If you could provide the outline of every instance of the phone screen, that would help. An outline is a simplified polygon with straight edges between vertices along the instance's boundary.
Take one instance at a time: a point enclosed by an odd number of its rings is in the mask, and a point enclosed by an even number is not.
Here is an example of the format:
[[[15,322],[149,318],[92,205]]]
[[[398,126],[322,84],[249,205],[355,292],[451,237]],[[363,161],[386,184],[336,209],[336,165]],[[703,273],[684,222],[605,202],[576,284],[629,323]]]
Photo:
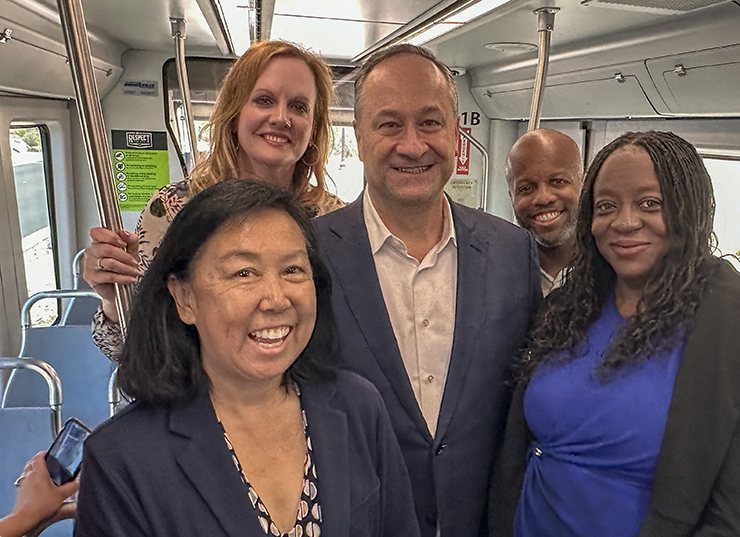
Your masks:
[[[71,418],[65,424],[63,428],[57,436],[48,451],[46,457],[46,462],[52,481],[58,486],[73,480],[77,475],[82,461],[84,441],[90,434],[91,430],[75,418]]]

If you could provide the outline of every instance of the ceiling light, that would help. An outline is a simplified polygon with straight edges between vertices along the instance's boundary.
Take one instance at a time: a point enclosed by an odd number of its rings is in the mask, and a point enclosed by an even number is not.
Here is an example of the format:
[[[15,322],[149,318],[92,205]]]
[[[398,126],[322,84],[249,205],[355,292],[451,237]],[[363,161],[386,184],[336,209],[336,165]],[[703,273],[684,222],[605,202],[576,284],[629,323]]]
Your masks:
[[[527,52],[536,51],[538,47],[535,44],[522,42],[493,42],[485,45],[485,48],[501,52]]]
[[[421,45],[455,29],[456,28],[508,2],[510,0],[480,0],[471,4],[461,10],[437,21],[432,25],[402,41],[417,45]]]

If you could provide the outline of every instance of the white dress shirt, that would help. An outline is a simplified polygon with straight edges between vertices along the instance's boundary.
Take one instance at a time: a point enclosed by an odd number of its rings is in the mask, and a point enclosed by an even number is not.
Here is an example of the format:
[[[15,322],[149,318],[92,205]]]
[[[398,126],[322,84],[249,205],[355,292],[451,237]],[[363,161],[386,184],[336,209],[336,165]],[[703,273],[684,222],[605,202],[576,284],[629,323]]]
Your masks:
[[[364,218],[383,296],[395,336],[413,391],[431,434],[435,435],[450,359],[454,333],[456,300],[457,274],[457,248],[451,209],[448,200],[444,196],[444,227],[441,240],[430,250],[421,262],[409,255],[406,245],[388,230],[372,203],[369,193],[366,189],[363,200]]]
[[[543,297],[547,296],[551,291],[559,287],[564,283],[565,277],[570,267],[565,267],[554,277],[548,274],[545,270],[541,268],[541,285]]]

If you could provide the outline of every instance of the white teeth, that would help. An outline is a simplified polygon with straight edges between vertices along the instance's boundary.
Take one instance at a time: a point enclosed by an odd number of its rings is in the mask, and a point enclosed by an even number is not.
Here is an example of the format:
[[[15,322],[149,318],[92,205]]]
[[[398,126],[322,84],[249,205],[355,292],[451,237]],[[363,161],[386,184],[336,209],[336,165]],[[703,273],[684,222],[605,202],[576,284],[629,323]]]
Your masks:
[[[559,216],[562,213],[559,211],[553,211],[555,212],[551,212],[540,214],[533,218],[537,221],[544,222],[552,220]]]
[[[250,333],[250,336],[256,339],[267,340],[278,340],[282,339],[286,337],[290,331],[290,327],[284,326],[283,327],[273,328],[268,329],[260,330]]]
[[[264,134],[263,136],[266,140],[279,143],[284,143],[288,142],[288,138],[280,137],[268,134]]]
[[[421,173],[427,170],[430,166],[418,166],[420,167],[406,168],[396,168],[400,171],[404,173],[408,173],[415,174]]]

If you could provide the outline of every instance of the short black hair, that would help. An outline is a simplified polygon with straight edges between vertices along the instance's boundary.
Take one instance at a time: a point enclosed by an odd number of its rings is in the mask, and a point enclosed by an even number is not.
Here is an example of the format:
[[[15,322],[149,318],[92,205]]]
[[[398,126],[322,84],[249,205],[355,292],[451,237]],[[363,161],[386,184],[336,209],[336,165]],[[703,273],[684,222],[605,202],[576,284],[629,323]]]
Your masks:
[[[354,113],[355,120],[359,121],[362,104],[362,92],[365,81],[369,74],[382,62],[392,57],[404,54],[409,54],[422,57],[432,62],[444,77],[448,87],[455,117],[459,116],[459,98],[457,88],[453,74],[449,67],[438,59],[431,51],[423,47],[406,43],[402,43],[381,49],[372,54],[360,67],[354,83],[354,100],[355,104]]]
[[[191,401],[211,384],[201,364],[199,335],[196,328],[181,321],[167,284],[171,275],[186,281],[201,249],[217,231],[227,225],[238,225],[251,215],[263,209],[278,209],[286,212],[296,223],[304,235],[316,290],[317,306],[316,325],[308,345],[286,372],[284,382],[289,378],[308,381],[332,377],[337,354],[335,321],[331,301],[331,283],[329,274],[319,255],[317,240],[307,210],[297,203],[292,193],[269,184],[239,179],[232,179],[213,185],[197,195],[185,205],[170,225],[146,274],[142,280],[132,305],[128,333],[120,359],[119,383],[122,390],[132,397],[144,403],[167,406],[180,406]]]

